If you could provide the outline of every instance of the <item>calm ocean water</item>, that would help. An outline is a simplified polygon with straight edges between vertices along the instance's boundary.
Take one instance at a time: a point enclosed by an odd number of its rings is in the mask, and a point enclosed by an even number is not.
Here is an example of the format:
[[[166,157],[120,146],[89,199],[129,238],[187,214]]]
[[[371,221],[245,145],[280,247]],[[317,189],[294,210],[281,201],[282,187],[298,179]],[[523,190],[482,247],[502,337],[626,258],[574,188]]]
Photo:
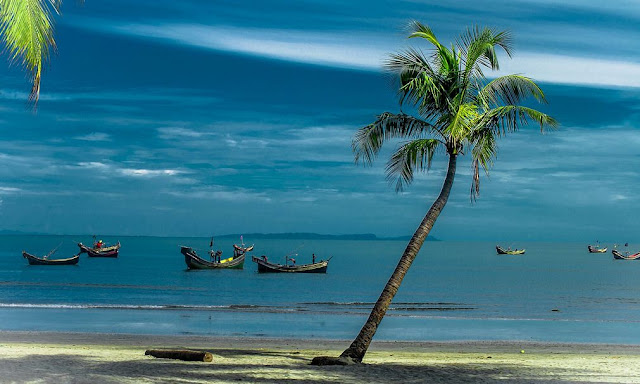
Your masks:
[[[332,256],[327,275],[304,275],[258,274],[254,263],[247,259],[244,270],[187,271],[178,245],[189,245],[204,251],[208,245],[207,238],[160,238],[138,237],[102,238],[109,243],[119,240],[123,245],[118,259],[82,258],[77,266],[29,266],[21,256],[21,249],[41,255],[63,242],[55,257],[68,257],[78,252],[74,240],[90,242],[91,238],[56,236],[0,236],[0,330],[97,332],[350,339],[358,332],[405,247],[405,241],[257,240],[254,255],[267,254],[272,261],[283,261],[285,254],[295,252],[298,263],[310,262],[312,251],[321,258]],[[376,336],[380,340],[519,340],[640,344],[640,261],[614,261],[611,254],[589,254],[584,243],[518,243],[516,247],[528,249],[524,256],[496,255],[493,243],[457,242],[427,242],[410,270]],[[233,240],[216,240],[216,246],[231,256]],[[640,245],[630,244],[629,249],[636,252]],[[252,239],[245,237],[245,243],[252,244]]]

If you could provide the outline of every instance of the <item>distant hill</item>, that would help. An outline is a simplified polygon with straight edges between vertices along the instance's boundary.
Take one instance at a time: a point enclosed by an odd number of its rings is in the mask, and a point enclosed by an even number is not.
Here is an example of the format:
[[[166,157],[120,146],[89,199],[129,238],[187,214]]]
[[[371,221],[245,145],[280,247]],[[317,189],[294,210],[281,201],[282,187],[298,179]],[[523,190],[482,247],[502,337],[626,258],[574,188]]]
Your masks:
[[[239,238],[241,235],[248,239],[294,239],[317,240],[405,240],[409,240],[412,236],[384,237],[379,237],[374,234],[355,234],[333,235],[313,233],[257,233],[235,234],[219,235],[214,237],[221,238]],[[426,241],[440,241],[437,239],[429,236]]]
[[[397,241],[407,241],[411,239],[411,235],[392,237],[379,237],[374,234],[352,234],[334,235],[313,233],[296,232],[292,233],[254,233],[236,234],[216,235],[215,238],[232,238],[237,240],[241,235],[248,239],[291,239],[295,240],[299,239],[310,240],[360,240]],[[18,231],[14,230],[0,230],[0,236],[21,235],[50,236],[66,236],[64,235],[43,233]],[[110,234],[103,234],[100,236],[107,237],[107,236],[114,237],[159,237],[157,236],[116,235]],[[439,239],[429,236],[426,241],[440,241]],[[73,234],[76,236],[92,236],[88,234]],[[195,237],[208,237],[206,236],[192,236]],[[168,237],[166,236],[158,236],[161,237]],[[178,237],[185,237],[183,236],[175,236]]]

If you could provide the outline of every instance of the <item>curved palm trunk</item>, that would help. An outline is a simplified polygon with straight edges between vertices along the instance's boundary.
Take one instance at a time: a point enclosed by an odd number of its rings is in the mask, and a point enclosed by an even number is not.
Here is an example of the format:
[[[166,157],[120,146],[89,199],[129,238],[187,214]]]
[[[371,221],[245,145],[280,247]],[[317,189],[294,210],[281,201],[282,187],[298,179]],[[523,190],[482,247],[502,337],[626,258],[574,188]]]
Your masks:
[[[448,199],[454,179],[456,170],[456,154],[450,154],[447,174],[441,191],[412,237],[407,246],[397,266],[383,290],[379,298],[374,306],[368,319],[355,339],[350,346],[341,355],[342,358],[347,358],[355,362],[361,362],[392,300],[396,294],[401,283],[438,217],[445,205]]]

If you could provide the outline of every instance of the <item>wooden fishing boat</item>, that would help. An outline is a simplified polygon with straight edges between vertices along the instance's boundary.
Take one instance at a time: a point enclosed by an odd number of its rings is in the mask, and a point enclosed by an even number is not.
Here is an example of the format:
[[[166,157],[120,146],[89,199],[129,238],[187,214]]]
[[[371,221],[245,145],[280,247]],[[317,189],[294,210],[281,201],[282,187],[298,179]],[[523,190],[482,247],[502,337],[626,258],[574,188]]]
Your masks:
[[[634,253],[636,254],[624,254],[613,248],[612,252],[614,259],[621,260],[636,260],[640,259],[640,252]]]
[[[506,250],[499,246],[496,246],[497,255],[498,254],[518,255],[521,255],[525,253],[525,249],[515,250],[510,250],[508,249]]]
[[[607,252],[607,248],[600,248],[600,246],[598,245],[594,246],[590,245],[588,245],[588,251],[591,253],[605,253]]]
[[[30,254],[25,251],[22,252],[23,257],[27,259],[30,265],[74,265],[78,263],[79,259],[79,254],[76,255],[70,258],[60,259],[51,259],[38,257]]]
[[[252,251],[254,247],[253,245],[249,247],[241,247],[234,244],[234,253],[233,257],[216,261],[211,261],[201,258],[193,248],[186,246],[181,246],[181,252],[184,256],[186,265],[190,269],[243,269],[246,253]],[[215,257],[216,253],[213,251],[209,251],[211,258]]]
[[[314,263],[297,265],[285,265],[268,262],[265,256],[260,257],[262,258],[252,257],[253,262],[257,263],[259,273],[326,273],[329,262],[331,258]]]
[[[89,257],[98,257],[117,258],[119,250],[121,246],[119,241],[116,245],[105,247],[95,248],[91,248],[87,246],[80,242],[78,245],[80,249],[80,253],[87,253]]]

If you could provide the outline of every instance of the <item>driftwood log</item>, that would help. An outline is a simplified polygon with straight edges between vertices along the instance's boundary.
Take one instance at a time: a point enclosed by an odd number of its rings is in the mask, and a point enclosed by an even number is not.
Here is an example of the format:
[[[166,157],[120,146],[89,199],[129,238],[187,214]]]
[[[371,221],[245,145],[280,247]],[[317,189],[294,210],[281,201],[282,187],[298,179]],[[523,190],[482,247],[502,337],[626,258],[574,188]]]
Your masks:
[[[157,358],[161,358],[176,359],[186,361],[195,361],[210,362],[213,360],[213,356],[210,352],[181,349],[177,350],[169,349],[151,349],[145,351],[145,355],[150,355]]]

